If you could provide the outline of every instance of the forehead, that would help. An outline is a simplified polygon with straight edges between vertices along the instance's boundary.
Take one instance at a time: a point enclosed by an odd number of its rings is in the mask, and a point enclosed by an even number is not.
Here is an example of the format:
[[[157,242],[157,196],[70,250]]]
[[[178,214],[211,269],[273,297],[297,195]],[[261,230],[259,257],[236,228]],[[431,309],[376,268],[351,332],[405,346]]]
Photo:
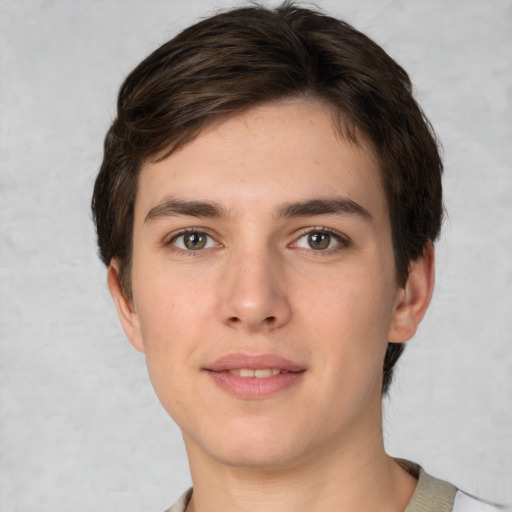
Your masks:
[[[170,195],[184,201],[190,199],[220,203],[235,212],[249,204],[263,208],[283,203],[313,198],[341,196],[378,210],[381,215],[386,209],[378,162],[372,149],[361,136],[356,143],[345,139],[335,127],[333,109],[320,101],[296,98],[288,100],[260,105],[206,129],[192,142],[180,148],[162,161],[144,164],[141,171],[136,203],[136,218]]]

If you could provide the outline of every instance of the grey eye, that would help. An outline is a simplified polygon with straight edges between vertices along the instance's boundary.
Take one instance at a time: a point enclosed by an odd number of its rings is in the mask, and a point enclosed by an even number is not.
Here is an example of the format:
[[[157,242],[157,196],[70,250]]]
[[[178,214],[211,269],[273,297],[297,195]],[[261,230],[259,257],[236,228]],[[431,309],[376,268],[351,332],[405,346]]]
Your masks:
[[[321,251],[334,248],[341,244],[342,240],[335,235],[326,231],[322,231],[313,231],[305,234],[300,237],[295,244],[295,246],[304,249],[310,249],[317,251]]]
[[[309,247],[315,250],[319,250],[326,249],[330,246],[331,240],[331,235],[327,233],[320,233],[312,233],[308,234],[308,238],[307,239]]]
[[[203,249],[206,245],[207,241],[207,237],[203,234],[197,233],[189,233],[184,236],[184,243],[186,247],[190,250],[194,250]]]
[[[215,242],[212,237],[203,232],[197,231],[192,231],[194,232],[189,232],[178,235],[171,241],[172,245],[182,250],[189,251],[198,251],[198,250],[210,248],[215,246]]]

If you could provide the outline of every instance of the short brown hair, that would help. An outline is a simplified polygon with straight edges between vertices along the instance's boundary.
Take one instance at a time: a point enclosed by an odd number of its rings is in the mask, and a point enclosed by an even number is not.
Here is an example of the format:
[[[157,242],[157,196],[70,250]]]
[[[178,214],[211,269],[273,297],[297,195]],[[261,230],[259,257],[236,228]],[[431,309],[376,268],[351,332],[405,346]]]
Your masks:
[[[207,126],[259,104],[294,96],[308,96],[325,102],[333,108],[341,134],[355,141],[361,136],[370,143],[379,161],[391,222],[393,246],[398,283],[404,284],[408,276],[410,263],[422,255],[426,246],[438,237],[442,218],[441,160],[433,130],[412,95],[408,74],[372,40],[346,23],[318,12],[286,3],[275,9],[253,6],[223,12],[191,26],[160,47],[136,67],[125,80],[119,92],[116,117],[106,136],[103,162],[95,184],[92,205],[101,258],[107,266],[114,259],[118,262],[120,278],[127,296],[131,296],[130,273],[134,205],[140,168],[145,161],[165,158],[178,148],[191,141]],[[389,343],[384,363],[383,394],[391,382],[393,368],[405,345]]]

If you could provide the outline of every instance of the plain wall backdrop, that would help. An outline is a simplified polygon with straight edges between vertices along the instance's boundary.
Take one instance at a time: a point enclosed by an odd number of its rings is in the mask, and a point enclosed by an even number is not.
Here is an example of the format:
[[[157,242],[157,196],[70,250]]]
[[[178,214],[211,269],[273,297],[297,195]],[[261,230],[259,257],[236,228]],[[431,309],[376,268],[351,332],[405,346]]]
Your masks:
[[[207,0],[176,1],[152,0],[0,0],[0,511],[156,511],[166,509],[190,483],[185,453],[178,429],[161,408],[149,384],[143,357],[126,342],[106,286],[105,272],[96,255],[95,237],[89,207],[92,185],[102,158],[102,139],[113,117],[117,90],[126,74],[147,54],[187,25],[221,8],[243,4],[235,1]],[[512,3],[508,0],[350,0],[316,1],[329,13],[346,19],[381,44],[410,73],[419,100],[443,142],[445,162],[445,199],[447,215],[437,257],[437,287],[431,308],[417,336],[409,344],[385,405],[385,438],[389,453],[419,462],[430,473],[449,480],[470,493],[512,504],[512,58]]]

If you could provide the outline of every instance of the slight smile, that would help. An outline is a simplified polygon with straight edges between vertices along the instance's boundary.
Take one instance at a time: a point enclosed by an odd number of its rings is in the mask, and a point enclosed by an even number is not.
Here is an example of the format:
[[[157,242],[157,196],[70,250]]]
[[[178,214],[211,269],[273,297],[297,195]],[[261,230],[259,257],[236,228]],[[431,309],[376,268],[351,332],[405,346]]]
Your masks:
[[[306,369],[302,366],[280,356],[269,354],[262,355],[230,354],[219,359],[204,369],[217,385],[224,391],[237,398],[246,400],[263,399],[285,390],[298,383],[304,376]]]
[[[290,373],[283,370],[277,369],[238,369],[234,370],[229,370],[229,373],[245,378],[266,378],[277,375],[281,373]]]

